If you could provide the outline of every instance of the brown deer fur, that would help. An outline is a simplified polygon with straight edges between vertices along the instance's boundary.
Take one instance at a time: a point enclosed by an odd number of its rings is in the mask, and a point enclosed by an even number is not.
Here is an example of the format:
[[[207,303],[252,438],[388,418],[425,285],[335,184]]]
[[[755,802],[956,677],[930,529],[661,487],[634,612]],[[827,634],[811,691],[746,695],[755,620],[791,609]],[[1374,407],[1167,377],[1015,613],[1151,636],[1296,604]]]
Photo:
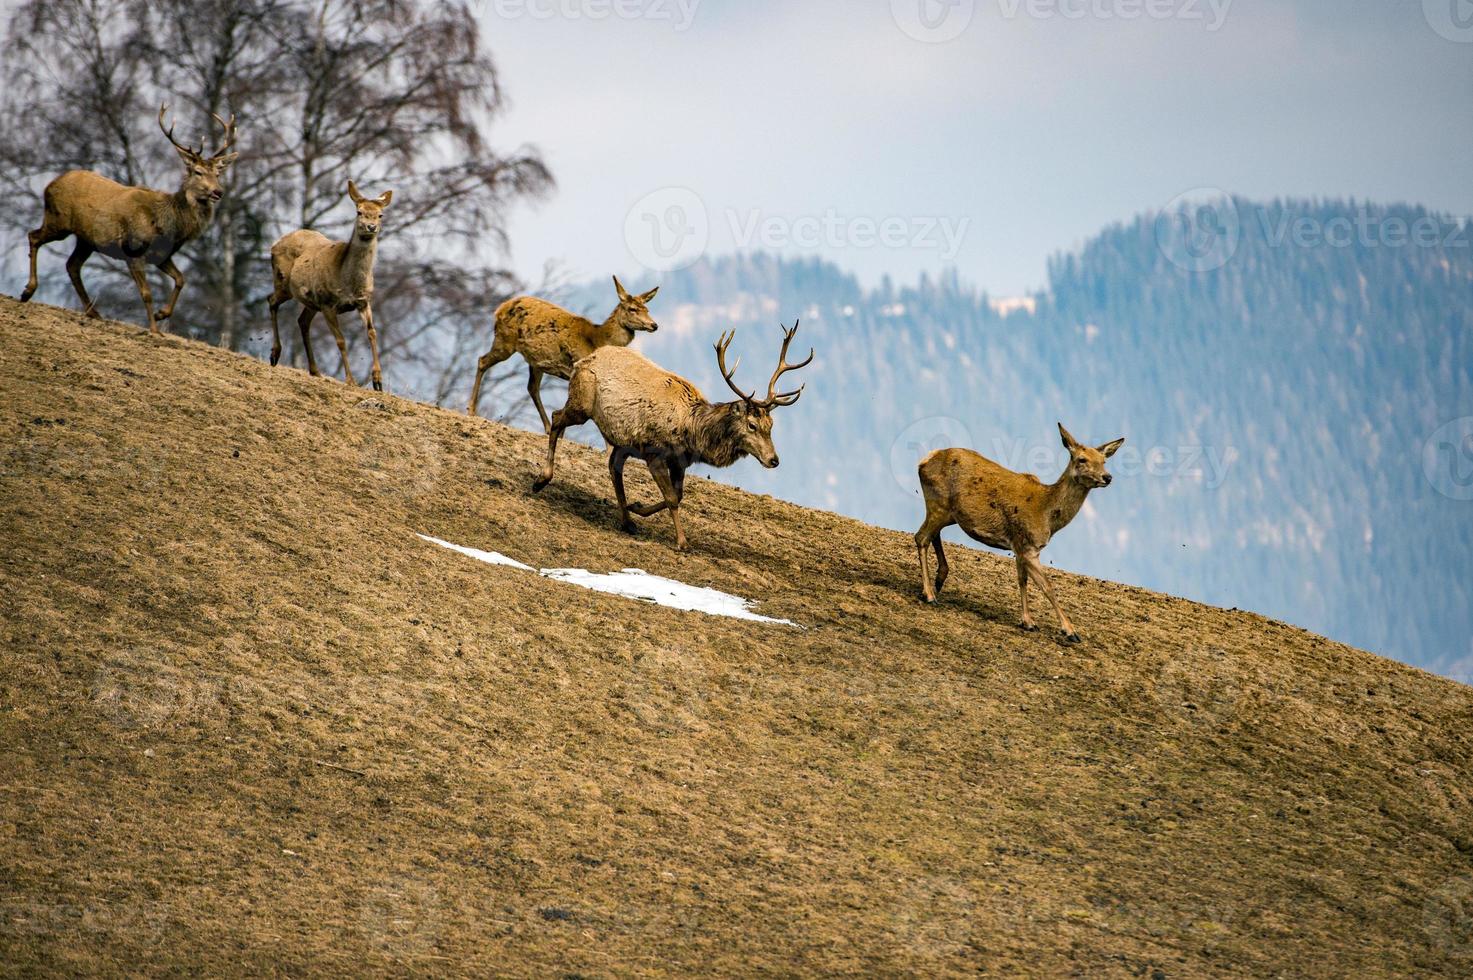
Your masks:
[[[124,185],[91,171],[69,171],[54,179],[43,191],[44,209],[42,225],[29,233],[29,279],[19,299],[28,302],[38,287],[37,258],[41,246],[76,235],[77,243],[65,267],[88,317],[99,316],[81,278],[82,267],[94,252],[125,261],[143,302],[147,323],[153,333],[160,333],[158,324],[171,316],[186,280],[171,258],[210,224],[222,194],[221,176],[239,155],[227,151],[235,139],[234,117],[229,122],[213,117],[225,129],[224,142],[212,156],[205,158],[203,144],[196,150],[179,144],[162,124],[167,107],[161,107],[157,121],[183,162],[186,171],[179,189],[173,193]],[[154,264],[174,281],[174,288],[165,306],[155,313],[144,263]]]
[[[630,513],[646,518],[668,508],[675,528],[677,550],[684,550],[686,542],[679,515],[685,471],[696,462],[723,468],[750,454],[766,468],[778,467],[779,459],[772,442],[773,408],[794,404],[803,389],[777,394],[775,385],[784,373],[806,366],[814,355],[792,366],[785,359],[797,327],[785,331],[778,368],[772,376],[767,397],[759,400],[735,387],[724,357],[733,335],[724,335],[716,346],[718,364],[727,383],[741,398],[734,402],[711,404],[692,383],[655,365],[637,352],[621,347],[604,347],[576,363],[570,379],[567,405],[552,416],[547,459],[533,489],[538,492],[552,480],[557,444],[564,429],[593,419],[610,448],[609,467],[624,530],[633,530]],[[627,503],[622,472],[629,457],[644,460],[664,499],[660,504],[641,506]]]
[[[604,346],[627,347],[637,331],[654,331],[658,328],[646,306],[658,294],[658,286],[641,295],[629,294],[614,276],[618,305],[603,323],[597,324],[546,301],[528,295],[511,299],[499,306],[495,314],[495,333],[492,349],[479,359],[467,414],[477,415],[482,380],[488,370],[517,353],[521,353],[529,368],[528,391],[546,431],[550,431],[551,424],[540,397],[540,384],[544,374],[568,380],[576,362]]]
[[[298,321],[311,375],[319,375],[310,341],[310,327],[317,313],[322,312],[339,347],[346,383],[356,385],[349,366],[346,343],[337,315],[356,310],[366,328],[372,355],[372,381],[374,390],[383,390],[378,345],[371,303],[374,285],[373,271],[383,212],[393,198],[391,190],[372,200],[362,196],[351,179],[346,187],[356,209],[355,229],[348,242],[334,242],[315,230],[303,229],[286,234],[271,247],[271,259],[274,289],[269,301],[274,340],[270,363],[274,366],[280,361],[281,347],[278,325],[278,308],[291,298],[301,305]]]
[[[1022,606],[1021,627],[1030,631],[1036,629],[1029,611],[1027,587],[1030,578],[1044,593],[1056,613],[1067,642],[1079,642],[1079,637],[1060,606],[1038,555],[1052,537],[1075,517],[1092,489],[1109,485],[1113,478],[1105,471],[1105,462],[1125,441],[1118,439],[1095,448],[1081,445],[1059,424],[1059,433],[1070,458],[1063,474],[1052,485],[1044,485],[1033,475],[1014,472],[970,450],[954,448],[932,452],[919,464],[919,475],[926,506],[925,522],[915,535],[925,602],[935,602],[949,572],[940,534],[944,528],[957,523],[967,535],[985,545],[1014,552]],[[934,548],[938,568],[933,582],[928,568],[927,547]]]

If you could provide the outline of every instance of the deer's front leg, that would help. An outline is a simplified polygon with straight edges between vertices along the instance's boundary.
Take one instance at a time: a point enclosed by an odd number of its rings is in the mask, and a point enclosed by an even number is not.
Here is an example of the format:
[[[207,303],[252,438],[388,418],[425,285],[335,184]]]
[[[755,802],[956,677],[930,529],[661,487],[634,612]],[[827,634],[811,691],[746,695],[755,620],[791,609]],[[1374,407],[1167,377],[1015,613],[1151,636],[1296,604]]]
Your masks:
[[[161,321],[168,320],[172,315],[175,306],[184,286],[185,278],[181,271],[177,268],[170,257],[159,263],[158,268],[173,280],[175,286],[164,307],[155,314],[155,321]]]
[[[128,268],[138,288],[145,310],[146,317],[145,321],[151,333],[156,334],[161,333],[154,315],[151,293],[146,277],[146,269],[143,258],[140,256],[127,259]]]
[[[369,339],[372,356],[372,381],[374,390],[383,391],[379,354],[379,350],[371,303],[365,303],[359,310],[360,316],[363,321]]]
[[[659,487],[664,498],[664,508],[670,511],[676,536],[676,551],[684,551],[687,547],[687,541],[683,531],[679,515],[680,493],[677,487],[677,482],[671,471],[670,463],[662,457],[656,456],[647,460],[647,465],[652,476]]]
[[[340,327],[337,311],[331,308],[324,308],[322,312],[334,337],[339,350],[346,381],[350,386],[356,386],[357,383],[351,372],[345,338]]]
[[[1082,640],[1075,630],[1059,604],[1054,590],[1036,551],[1024,556],[1029,574],[1044,592],[1059,620],[1066,643],[1078,643]]]

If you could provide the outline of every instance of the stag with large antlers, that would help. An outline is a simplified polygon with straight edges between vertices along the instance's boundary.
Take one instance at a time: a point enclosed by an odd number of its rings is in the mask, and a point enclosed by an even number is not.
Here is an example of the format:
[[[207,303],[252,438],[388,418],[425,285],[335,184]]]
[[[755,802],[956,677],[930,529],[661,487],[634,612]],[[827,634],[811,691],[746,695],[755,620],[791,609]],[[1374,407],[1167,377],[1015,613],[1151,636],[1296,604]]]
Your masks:
[[[82,267],[94,252],[125,261],[139,291],[149,328],[158,334],[159,323],[170,318],[185,283],[184,275],[173,262],[173,256],[186,243],[201,234],[211,222],[222,195],[221,176],[239,155],[229,151],[235,140],[235,120],[212,115],[224,131],[223,143],[207,157],[202,142],[197,150],[175,141],[172,127],[163,127],[167,106],[161,106],[157,123],[180,157],[185,171],[180,187],[173,193],[140,187],[125,186],[92,171],[68,171],[45,187],[43,225],[29,233],[29,280],[19,299],[27,302],[38,288],[37,255],[42,245],[76,235],[77,243],[65,267],[87,315],[94,318],[99,316],[81,278]],[[175,282],[166,305],[155,313],[144,264],[154,264]]]
[[[810,364],[814,352],[797,364],[787,363],[788,350],[799,325],[792,328],[785,329],[778,366],[772,376],[766,397],[760,399],[739,389],[733,379],[737,363],[728,370],[725,357],[735,332],[724,334],[715,346],[718,369],[739,400],[712,405],[688,380],[662,369],[635,351],[621,347],[604,347],[577,362],[570,377],[567,404],[553,415],[546,463],[532,490],[540,492],[553,478],[556,449],[563,430],[592,419],[610,447],[609,468],[624,530],[633,531],[631,513],[645,518],[668,509],[672,517],[678,551],[687,545],[679,514],[686,470],[697,462],[723,468],[750,454],[768,469],[780,464],[772,441],[773,409],[796,403],[804,388],[779,393],[776,386],[784,374]],[[622,468],[630,457],[644,460],[664,499],[660,503],[641,506],[627,503]]]

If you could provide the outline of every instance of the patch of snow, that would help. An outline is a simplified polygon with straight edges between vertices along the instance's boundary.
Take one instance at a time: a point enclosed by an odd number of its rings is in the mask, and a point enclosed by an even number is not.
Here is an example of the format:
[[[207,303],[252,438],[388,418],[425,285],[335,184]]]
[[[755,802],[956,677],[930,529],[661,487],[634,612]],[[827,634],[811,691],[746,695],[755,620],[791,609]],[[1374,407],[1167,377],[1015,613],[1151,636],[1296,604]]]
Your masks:
[[[506,566],[536,573],[543,577],[600,592],[653,603],[677,609],[771,624],[797,626],[792,621],[762,616],[751,611],[752,601],[714,589],[694,586],[632,568],[613,573],[597,573],[577,568],[537,569],[498,553],[458,545],[430,536],[418,534],[421,539],[489,564]]]
[[[531,566],[522,563],[496,552],[490,552],[458,545],[433,537],[420,534],[416,534],[419,538],[489,564],[508,566],[527,571],[538,571]]]

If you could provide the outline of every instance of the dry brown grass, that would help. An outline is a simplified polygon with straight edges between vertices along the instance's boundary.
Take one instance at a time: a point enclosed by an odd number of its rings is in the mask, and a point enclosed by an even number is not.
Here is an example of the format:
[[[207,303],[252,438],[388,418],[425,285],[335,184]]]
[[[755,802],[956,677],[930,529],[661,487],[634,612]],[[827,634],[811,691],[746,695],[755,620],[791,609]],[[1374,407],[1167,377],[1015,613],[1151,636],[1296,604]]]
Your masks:
[[[687,493],[691,553],[676,555],[663,517],[632,538],[617,531],[602,454],[567,445],[554,486],[529,495],[543,438],[184,342],[0,298],[0,957],[12,972],[430,972],[613,975],[779,972],[1185,975],[1466,975],[1473,966],[1473,932],[1463,906],[1473,895],[1473,690],[1271,621],[1061,573],[1054,577],[1086,640],[1078,649],[1017,631],[1012,561],[959,548],[939,607],[922,606],[909,537],[698,480]],[[759,611],[805,623],[803,632],[647,606],[471,561],[415,539],[420,531],[545,566],[637,567],[762,600]],[[650,500],[654,488],[638,475],[631,495]]]

